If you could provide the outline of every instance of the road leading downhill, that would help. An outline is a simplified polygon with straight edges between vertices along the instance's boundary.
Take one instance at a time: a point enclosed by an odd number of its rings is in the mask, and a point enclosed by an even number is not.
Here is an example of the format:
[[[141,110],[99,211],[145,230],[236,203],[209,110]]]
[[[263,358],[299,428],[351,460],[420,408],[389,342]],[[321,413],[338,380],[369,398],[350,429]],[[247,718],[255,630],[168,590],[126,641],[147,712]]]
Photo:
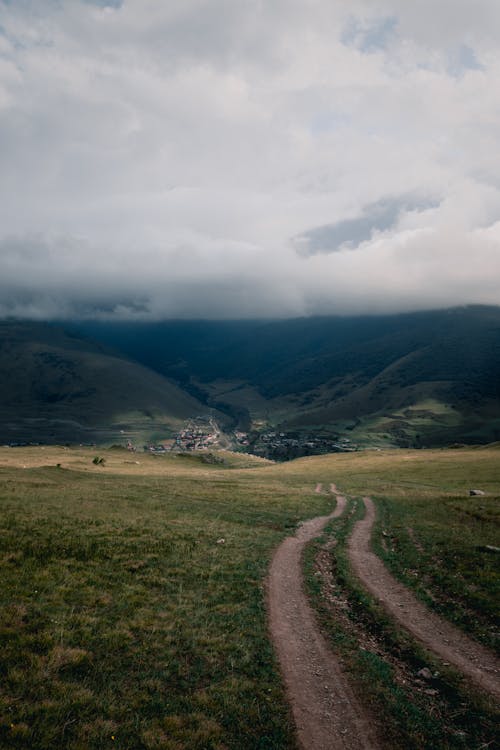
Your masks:
[[[318,517],[302,524],[294,537],[287,538],[276,551],[271,565],[268,582],[268,606],[271,634],[279,660],[292,710],[300,747],[304,750],[373,750],[380,747],[374,736],[370,721],[356,699],[338,661],[321,634],[303,589],[302,572],[302,553],[306,544],[320,533],[329,520],[341,515],[345,507],[345,497],[338,495],[336,509],[328,516]]]

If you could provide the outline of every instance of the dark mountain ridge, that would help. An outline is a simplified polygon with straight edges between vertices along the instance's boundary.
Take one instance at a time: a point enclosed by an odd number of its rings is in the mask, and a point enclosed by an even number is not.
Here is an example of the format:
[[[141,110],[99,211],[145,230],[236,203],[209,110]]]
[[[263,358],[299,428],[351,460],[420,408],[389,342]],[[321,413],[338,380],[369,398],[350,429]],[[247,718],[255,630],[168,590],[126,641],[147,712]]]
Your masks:
[[[346,438],[358,445],[440,445],[455,442],[486,442],[500,439],[500,307],[470,306],[441,311],[354,317],[322,317],[261,321],[166,321],[153,323],[69,322],[62,328],[46,324],[4,322],[0,325],[2,361],[0,406],[5,419],[13,393],[24,415],[78,419],[85,405],[86,417],[93,414],[95,423],[107,424],[125,411],[161,414],[171,425],[209,407],[224,412],[229,424],[251,432],[277,429],[302,435],[313,433]]]
[[[136,437],[140,434],[159,431],[165,434],[176,429],[187,418],[197,414],[205,407],[162,375],[75,331],[67,331],[56,325],[14,321],[0,322],[0,439],[5,442],[108,441],[123,436]]]
[[[479,442],[500,437],[500,307],[470,306],[446,310],[390,315],[346,317],[315,317],[273,321],[167,321],[155,323],[111,323],[95,322],[76,325],[76,329],[117,348],[129,356],[176,381],[211,403],[237,415],[247,414],[247,422],[263,422],[286,429],[316,429],[342,433],[365,421],[364,433],[372,431],[373,440],[381,436],[380,420],[396,410],[415,409],[420,416],[396,414],[397,427],[390,426],[382,443],[438,444],[455,440]]]

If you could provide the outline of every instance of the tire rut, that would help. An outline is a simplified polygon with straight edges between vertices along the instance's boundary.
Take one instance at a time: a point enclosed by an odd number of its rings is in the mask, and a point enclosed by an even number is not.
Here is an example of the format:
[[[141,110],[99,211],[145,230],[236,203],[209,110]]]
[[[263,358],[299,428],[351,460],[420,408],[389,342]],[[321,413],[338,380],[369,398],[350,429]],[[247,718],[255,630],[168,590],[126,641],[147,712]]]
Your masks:
[[[373,501],[367,496],[364,500],[366,510],[365,517],[356,523],[348,544],[348,552],[354,572],[365,587],[383,606],[390,615],[428,649],[447,663],[452,665],[481,689],[500,699],[500,661],[493,653],[468,637],[457,628],[426,608],[412,593],[389,572],[381,560],[370,548],[370,543],[376,512]]]
[[[303,550],[306,544],[320,533],[328,521],[341,515],[345,509],[346,499],[338,494],[336,508],[330,515],[315,518],[302,524],[295,535],[284,540],[275,553],[270,568],[267,587],[267,602],[271,635],[280,664],[297,731],[299,746],[304,750],[375,750],[380,747],[374,736],[370,720],[354,695],[340,664],[321,634],[303,588],[301,564]],[[333,484],[330,491],[337,492]]]

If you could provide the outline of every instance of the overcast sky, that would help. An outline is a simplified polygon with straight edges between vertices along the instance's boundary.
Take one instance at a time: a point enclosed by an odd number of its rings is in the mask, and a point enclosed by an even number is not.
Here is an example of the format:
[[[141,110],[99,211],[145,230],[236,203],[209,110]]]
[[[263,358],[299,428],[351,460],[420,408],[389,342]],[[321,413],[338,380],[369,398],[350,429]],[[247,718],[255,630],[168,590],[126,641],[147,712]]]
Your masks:
[[[500,304],[500,8],[499,0],[145,0],[0,0],[0,314],[39,318],[70,317],[240,317],[400,311],[474,303]]]

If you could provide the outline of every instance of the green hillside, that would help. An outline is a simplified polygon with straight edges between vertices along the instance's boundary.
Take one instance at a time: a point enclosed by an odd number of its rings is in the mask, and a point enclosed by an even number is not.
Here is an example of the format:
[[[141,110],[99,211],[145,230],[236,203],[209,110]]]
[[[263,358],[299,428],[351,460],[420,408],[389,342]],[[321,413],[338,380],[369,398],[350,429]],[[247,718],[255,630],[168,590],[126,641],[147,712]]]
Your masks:
[[[484,443],[500,440],[500,307],[473,307],[390,316],[321,317],[279,321],[169,321],[157,323],[68,323],[63,327],[48,324],[8,321],[0,324],[0,441],[110,442],[128,437],[138,440],[167,438],[186,419],[212,410],[229,426],[248,432],[252,449],[266,432],[279,431],[304,445],[310,435],[324,441],[323,448],[331,448],[336,440],[360,447],[428,447],[458,443]],[[305,451],[280,445],[276,453],[259,449],[269,457],[294,457]]]
[[[166,437],[187,418],[202,413],[205,408],[198,401],[163,376],[75,333],[68,333],[58,327],[45,324],[2,322],[0,326],[0,438],[1,442],[20,441],[36,441],[103,442],[129,438],[136,440]]]
[[[386,316],[318,317],[279,321],[172,321],[150,324],[87,323],[76,327],[170,377],[202,399],[232,415],[243,429],[270,427],[288,431],[317,432],[347,437],[361,445],[435,446],[454,442],[486,442],[500,439],[500,307],[471,306],[449,310]]]

